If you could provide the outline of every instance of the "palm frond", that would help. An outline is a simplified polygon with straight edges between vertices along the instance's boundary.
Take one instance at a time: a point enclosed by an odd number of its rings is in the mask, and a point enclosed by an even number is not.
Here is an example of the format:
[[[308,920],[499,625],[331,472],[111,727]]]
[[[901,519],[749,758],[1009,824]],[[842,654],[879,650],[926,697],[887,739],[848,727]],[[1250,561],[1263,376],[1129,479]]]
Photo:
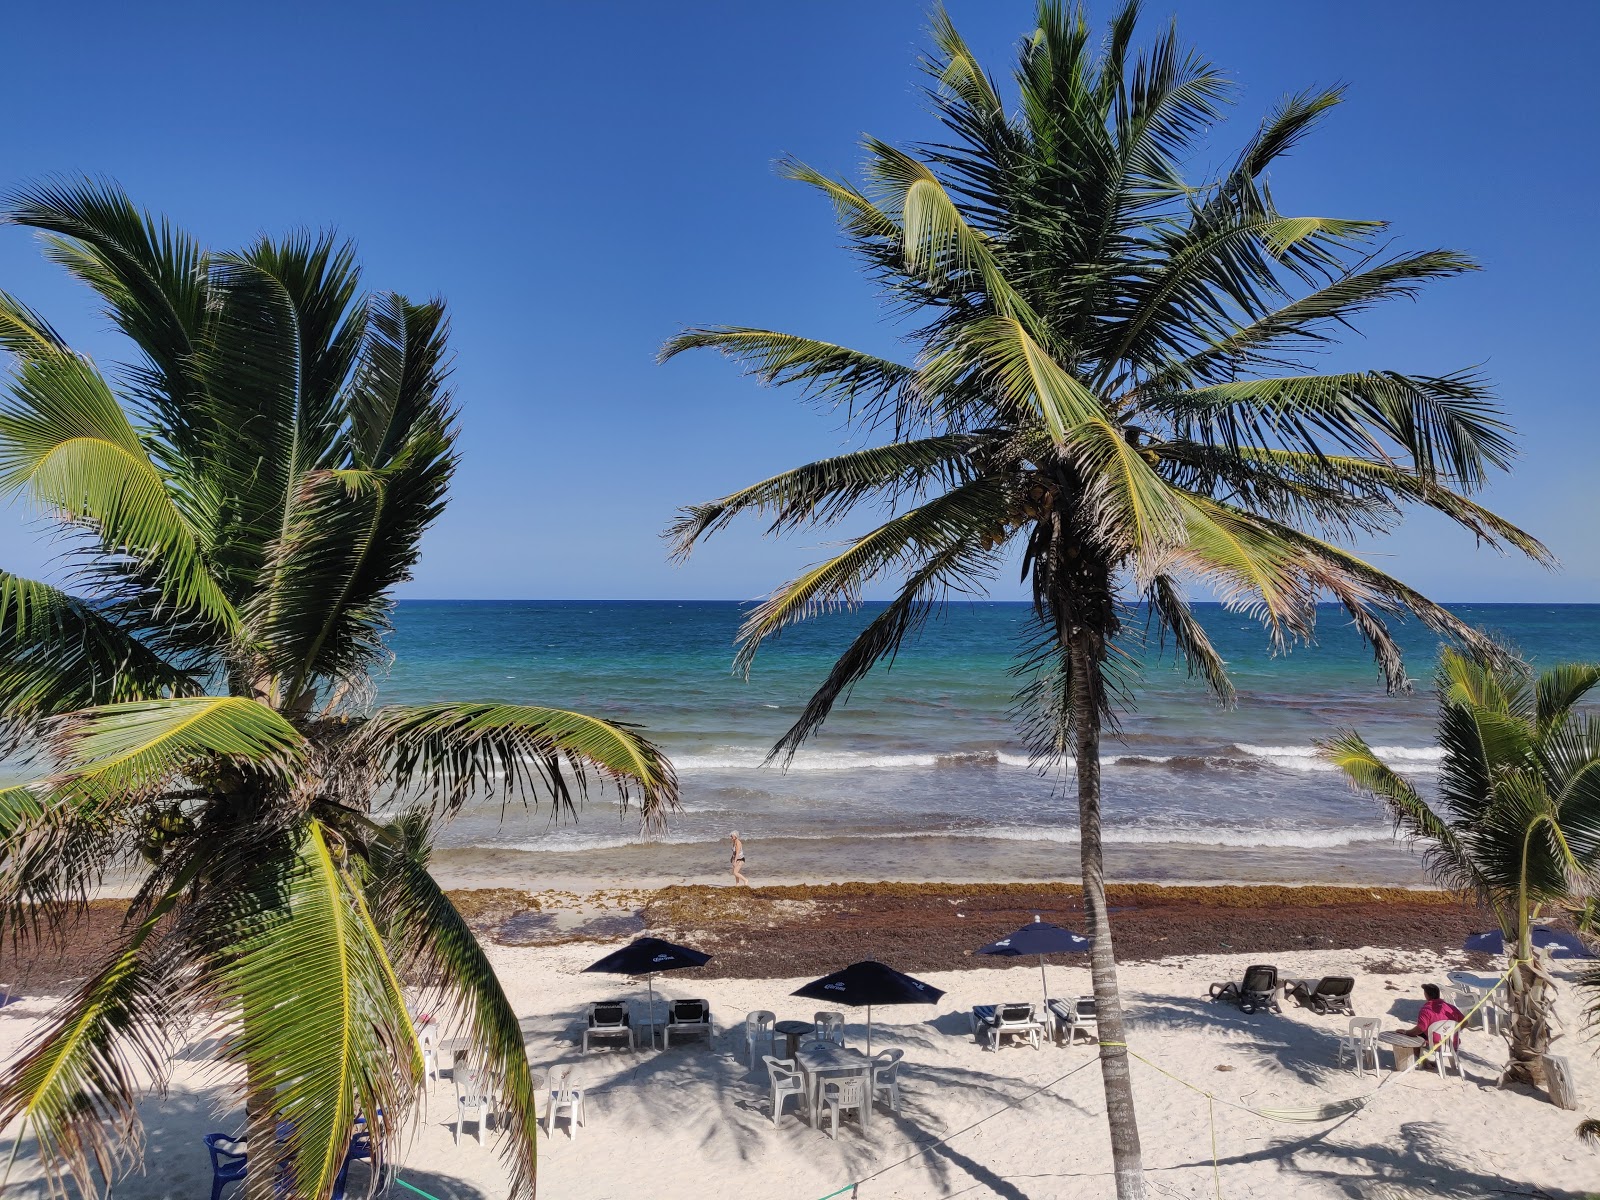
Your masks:
[[[368,1117],[376,1170],[393,1150],[422,1084],[422,1062],[402,990],[340,840],[315,820],[307,822],[283,855],[260,864],[252,878],[232,896],[215,898],[210,930],[214,961],[205,968],[206,985],[240,1013],[238,1034],[229,1042],[228,1060],[246,1070],[252,1089],[252,1136],[271,1146],[276,1129],[284,1129],[282,1156],[290,1160],[297,1194],[326,1197],[343,1163],[358,1111]],[[381,1131],[374,1117],[384,1113]]]
[[[40,720],[100,704],[192,694],[200,686],[192,673],[169,663],[126,628],[93,605],[48,584],[0,571],[0,724],[13,738],[27,735]]]
[[[45,318],[18,299],[0,290],[0,350],[24,358],[42,355],[51,356],[70,353],[64,340]]]
[[[105,796],[141,796],[198,764],[226,762],[272,777],[286,776],[305,754],[305,739],[281,714],[257,700],[236,696],[200,696],[104,705],[65,717],[53,734],[51,749],[59,767],[52,783],[59,789]]]
[[[1383,762],[1359,734],[1346,730],[1318,744],[1323,758],[1341,770],[1355,789],[1368,793],[1382,803],[1400,837],[1424,846],[1424,860],[1432,876],[1451,888],[1482,893],[1489,891],[1469,848],[1449,821],[1437,813],[1409,781]]]
[[[686,508],[665,534],[675,559],[686,558],[698,540],[727,526],[736,516],[752,512],[773,518],[766,531],[771,536],[804,526],[833,524],[851,514],[860,503],[875,499],[891,506],[908,494],[914,497],[930,486],[949,486],[970,477],[969,456],[984,439],[978,434],[956,433],[866,448],[815,462],[780,474],[715,501]]]
[[[10,396],[0,408],[0,493],[23,496],[48,513],[92,528],[108,556],[126,555],[151,566],[167,601],[181,611],[193,612],[227,631],[237,626],[237,616],[212,577],[195,532],[177,506],[165,480],[104,379],[87,360],[67,354],[25,359],[13,377]]]
[[[571,809],[587,790],[591,774],[614,787],[625,803],[637,798],[643,823],[656,826],[678,802],[676,774],[662,750],[630,726],[579,713],[535,706],[485,703],[443,703],[379,708],[356,736],[357,751],[387,765],[397,792],[418,791],[431,802],[453,810],[475,792],[491,794],[501,787],[508,798],[546,794],[560,807]]]
[[[1221,704],[1231,705],[1237,695],[1227,671],[1227,664],[1208,637],[1182,592],[1177,581],[1167,574],[1154,576],[1144,595],[1151,615],[1163,631],[1173,637],[1175,647],[1192,675],[1199,676]]]
[[[20,1121],[12,1158],[23,1141],[21,1130],[34,1134],[40,1163],[52,1177],[65,1170],[85,1197],[98,1195],[100,1182],[116,1180],[122,1168],[137,1160],[142,1138],[136,1100],[153,1081],[160,1081],[167,1072],[171,1050],[164,1033],[172,1007],[165,980],[151,968],[149,951],[161,935],[157,932],[199,869],[197,858],[113,953],[108,962],[53,1014],[48,1024],[0,1078],[0,1125]]]
[[[384,828],[371,846],[368,888],[372,909],[388,917],[392,931],[391,952],[410,974],[419,974],[465,1023],[460,1032],[480,1056],[479,1066],[501,1080],[501,1127],[505,1134],[501,1152],[510,1175],[507,1196],[513,1200],[533,1197],[537,1155],[537,1106],[520,1022],[472,929],[427,870],[426,817],[415,813],[412,819],[396,822]]]
[[[1600,686],[1600,664],[1592,663],[1569,662],[1555,664],[1541,671],[1536,681],[1536,721],[1541,734],[1546,734],[1571,717],[1572,711],[1596,686]]]

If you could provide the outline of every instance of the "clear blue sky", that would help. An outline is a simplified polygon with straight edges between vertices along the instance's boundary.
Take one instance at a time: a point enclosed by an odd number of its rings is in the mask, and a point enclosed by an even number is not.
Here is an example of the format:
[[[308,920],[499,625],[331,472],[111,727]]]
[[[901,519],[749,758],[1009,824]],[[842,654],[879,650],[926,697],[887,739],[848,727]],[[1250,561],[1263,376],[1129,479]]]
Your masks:
[[[932,133],[914,70],[928,7],[919,1],[477,4],[144,4],[23,5],[8,13],[0,76],[6,112],[0,182],[10,185],[50,172],[105,173],[217,246],[297,225],[335,225],[360,242],[371,285],[446,296],[454,313],[464,460],[449,513],[428,539],[412,597],[754,597],[818,554],[817,542],[770,544],[743,526],[680,568],[666,564],[657,534],[676,508],[841,446],[837,424],[778,393],[760,391],[715,358],[655,365],[658,343],[687,322],[750,322],[879,348],[889,345],[871,290],[842,251],[824,205],[771,170],[785,152],[837,173],[853,169],[862,132],[905,141]],[[1548,541],[1566,564],[1557,576],[1489,554],[1422,518],[1381,547],[1387,564],[1443,600],[1600,600],[1595,493],[1600,425],[1590,360],[1596,337],[1598,95],[1590,75],[1600,7],[1585,0],[1522,8],[1452,0],[1305,5],[1262,0],[1156,0],[1145,7],[1148,31],[1176,12],[1182,32],[1242,84],[1232,141],[1280,94],[1314,84],[1349,83],[1350,101],[1272,180],[1286,210],[1391,220],[1402,245],[1458,247],[1479,256],[1488,270],[1371,319],[1340,359],[1422,372],[1483,363],[1523,435],[1524,459],[1489,500]],[[44,264],[24,231],[0,229],[0,284],[41,309],[103,361],[119,352],[82,293]],[[975,48],[1001,75],[1033,9],[1026,0],[956,0],[951,11]],[[0,565],[39,572],[43,556],[15,511],[0,522]]]

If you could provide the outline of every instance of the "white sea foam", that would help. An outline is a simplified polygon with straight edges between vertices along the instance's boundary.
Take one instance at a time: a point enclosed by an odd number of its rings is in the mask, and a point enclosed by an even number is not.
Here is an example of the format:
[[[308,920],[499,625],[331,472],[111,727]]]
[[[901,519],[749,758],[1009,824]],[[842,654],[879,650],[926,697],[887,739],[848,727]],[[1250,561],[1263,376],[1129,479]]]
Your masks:
[[[1184,845],[1250,848],[1324,849],[1391,840],[1387,831],[1360,827],[1330,828],[1276,828],[1221,826],[1150,825],[1121,827],[1108,825],[1102,837],[1106,843],[1124,845]],[[838,832],[780,833],[763,840],[820,841],[876,841],[942,837],[963,840],[987,840],[1075,845],[1080,838],[1076,826],[984,826],[955,829],[882,830],[870,832]],[[672,834],[657,838],[624,834],[577,833],[569,828],[539,840],[479,844],[480,848],[540,852],[572,852],[654,845],[707,845],[725,840],[720,836]]]
[[[1240,743],[1235,746],[1237,750],[1281,768],[1299,771],[1335,771],[1337,767],[1323,758],[1318,748],[1311,745],[1256,745]],[[1420,747],[1393,745],[1380,745],[1371,747],[1376,755],[1397,770],[1405,772],[1435,772],[1445,753],[1441,747]]]

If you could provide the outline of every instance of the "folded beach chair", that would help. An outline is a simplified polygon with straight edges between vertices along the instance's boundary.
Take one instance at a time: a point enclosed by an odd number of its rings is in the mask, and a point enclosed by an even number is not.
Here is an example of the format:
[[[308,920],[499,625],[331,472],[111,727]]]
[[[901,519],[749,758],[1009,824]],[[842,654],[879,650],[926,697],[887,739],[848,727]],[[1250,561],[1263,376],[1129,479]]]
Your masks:
[[[1275,1012],[1282,1012],[1277,999],[1278,983],[1278,974],[1276,966],[1259,964],[1248,967],[1241,982],[1213,983],[1210,988],[1210,997],[1213,1001],[1224,1000],[1237,1005],[1243,1013],[1253,1013],[1259,1009],[1269,1009]]]
[[[1285,982],[1285,994],[1295,999],[1301,1007],[1307,1007],[1319,1015],[1340,1014],[1354,1016],[1352,998],[1354,979],[1348,976],[1330,976],[1315,980],[1293,980]]]
[[[703,999],[673,1001],[667,1024],[663,1030],[663,1048],[668,1047],[675,1033],[680,1039],[704,1033],[709,1047],[714,1033],[709,1002]]]

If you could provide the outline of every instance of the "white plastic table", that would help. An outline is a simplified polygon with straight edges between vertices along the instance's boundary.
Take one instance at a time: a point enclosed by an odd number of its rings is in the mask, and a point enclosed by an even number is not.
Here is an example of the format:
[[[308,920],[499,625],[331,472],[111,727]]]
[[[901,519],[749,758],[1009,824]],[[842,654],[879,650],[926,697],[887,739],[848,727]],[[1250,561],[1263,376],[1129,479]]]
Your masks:
[[[859,1075],[864,1078],[865,1094],[861,1115],[863,1133],[869,1128],[872,1097],[871,1060],[861,1051],[830,1044],[808,1047],[798,1053],[796,1061],[806,1079],[808,1107],[813,1128],[819,1127],[821,1086],[825,1077]]]

